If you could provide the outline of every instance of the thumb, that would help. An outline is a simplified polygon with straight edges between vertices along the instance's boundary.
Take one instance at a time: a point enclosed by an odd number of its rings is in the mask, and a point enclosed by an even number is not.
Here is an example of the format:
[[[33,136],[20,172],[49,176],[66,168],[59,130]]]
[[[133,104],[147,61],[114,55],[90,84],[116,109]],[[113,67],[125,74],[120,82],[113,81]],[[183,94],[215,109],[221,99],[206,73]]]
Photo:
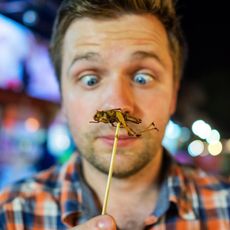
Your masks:
[[[91,219],[83,224],[82,224],[70,229],[71,230],[116,230],[116,224],[114,220],[111,216],[107,215],[102,215],[95,217]]]

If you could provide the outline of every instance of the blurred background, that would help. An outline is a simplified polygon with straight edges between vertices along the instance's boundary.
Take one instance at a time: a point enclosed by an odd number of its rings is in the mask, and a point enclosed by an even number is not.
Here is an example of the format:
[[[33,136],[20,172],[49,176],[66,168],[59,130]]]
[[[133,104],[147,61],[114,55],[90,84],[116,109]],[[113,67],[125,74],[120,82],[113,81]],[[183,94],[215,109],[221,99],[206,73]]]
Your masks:
[[[58,87],[48,53],[48,46],[53,22],[60,0],[0,0],[0,7],[0,189],[19,179],[27,177],[49,167],[55,163],[64,163],[69,157],[75,148],[59,106],[60,98]],[[200,1],[188,0],[184,1],[178,0],[178,11],[181,16],[182,24],[187,42],[188,50],[188,59],[179,95],[178,110],[168,125],[166,134],[163,143],[180,162],[201,167],[208,172],[225,176],[230,176],[230,124],[229,120],[230,114],[230,37],[228,30],[230,21],[226,1],[213,2],[206,0]]]

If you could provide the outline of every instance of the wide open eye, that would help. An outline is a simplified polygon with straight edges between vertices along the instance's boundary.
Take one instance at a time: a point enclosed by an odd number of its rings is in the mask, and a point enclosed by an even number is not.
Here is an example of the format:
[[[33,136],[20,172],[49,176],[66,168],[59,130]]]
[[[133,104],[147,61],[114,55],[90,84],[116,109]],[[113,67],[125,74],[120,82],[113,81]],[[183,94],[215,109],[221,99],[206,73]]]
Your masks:
[[[138,84],[143,85],[150,83],[153,79],[153,78],[150,74],[146,73],[136,73],[133,79],[134,82]]]
[[[80,78],[80,82],[86,87],[88,88],[93,87],[94,87],[98,84],[99,80],[99,77],[95,75],[91,74],[86,74],[88,75],[85,75]]]

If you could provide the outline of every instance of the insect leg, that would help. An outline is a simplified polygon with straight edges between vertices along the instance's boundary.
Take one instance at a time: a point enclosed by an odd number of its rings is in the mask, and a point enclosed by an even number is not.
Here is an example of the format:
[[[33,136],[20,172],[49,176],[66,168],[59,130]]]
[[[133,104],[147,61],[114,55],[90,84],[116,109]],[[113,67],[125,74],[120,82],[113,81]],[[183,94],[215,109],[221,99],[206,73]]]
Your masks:
[[[133,136],[138,136],[138,134],[127,125],[123,115],[120,111],[116,111],[116,114],[117,118],[122,125],[126,130],[128,133],[128,135]]]
[[[151,122],[153,123],[149,123],[151,124],[144,129],[145,130],[140,131],[140,133],[147,132],[145,131],[155,130],[159,131],[159,130],[156,126],[154,122]],[[151,128],[151,126],[152,126],[152,127]]]
[[[114,122],[110,122],[110,124],[114,127],[116,127],[116,125],[114,125]]]

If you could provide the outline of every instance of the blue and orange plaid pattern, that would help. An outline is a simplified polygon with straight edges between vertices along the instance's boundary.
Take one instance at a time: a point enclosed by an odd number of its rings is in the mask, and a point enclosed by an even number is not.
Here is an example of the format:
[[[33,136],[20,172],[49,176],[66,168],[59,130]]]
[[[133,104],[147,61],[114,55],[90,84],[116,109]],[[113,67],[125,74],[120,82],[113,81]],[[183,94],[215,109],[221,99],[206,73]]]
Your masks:
[[[0,193],[0,230],[64,230],[83,222],[91,216],[101,213],[94,206],[93,211],[89,216],[86,211],[87,209],[85,202],[84,196],[86,196],[85,190],[82,185],[82,178],[80,173],[80,158],[78,154],[74,154],[68,163],[63,166],[54,167],[32,178],[17,183]],[[152,213],[145,221],[146,229],[159,230],[172,230],[176,229],[183,230],[230,230],[230,184],[226,182],[221,182],[214,177],[206,175],[205,173],[197,169],[193,169],[182,166],[173,161],[169,168],[167,176],[163,180],[157,205]],[[93,197],[88,187],[87,196]]]

